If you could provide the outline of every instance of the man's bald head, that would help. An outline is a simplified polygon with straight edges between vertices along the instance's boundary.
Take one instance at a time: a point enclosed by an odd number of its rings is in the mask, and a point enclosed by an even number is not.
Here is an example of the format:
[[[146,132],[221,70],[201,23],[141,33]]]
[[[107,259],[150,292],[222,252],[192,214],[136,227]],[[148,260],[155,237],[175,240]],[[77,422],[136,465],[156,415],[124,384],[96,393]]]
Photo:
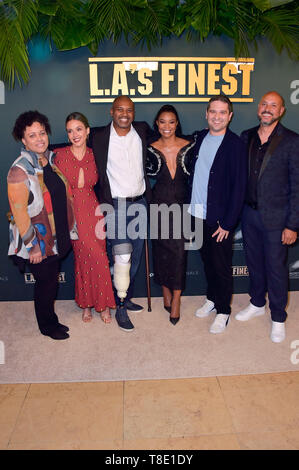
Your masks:
[[[275,91],[270,91],[265,94],[261,99],[258,106],[258,117],[262,126],[270,126],[276,122],[278,122],[284,113],[285,111],[285,105],[283,97],[279,93]]]
[[[135,110],[133,101],[127,96],[118,96],[114,101],[111,108],[110,113],[112,117],[114,127],[116,131],[119,135],[126,135],[130,131],[131,125],[134,119],[135,114]]]
[[[270,91],[263,95],[262,97],[260,101],[261,101],[266,98],[271,99],[271,98],[274,99],[278,100],[283,107],[285,107],[285,103],[284,99],[278,92],[274,91]]]
[[[134,104],[133,102],[129,97],[125,95],[122,95],[115,98],[112,105],[112,110],[115,107],[119,106],[121,104],[125,103],[133,107],[134,109]]]

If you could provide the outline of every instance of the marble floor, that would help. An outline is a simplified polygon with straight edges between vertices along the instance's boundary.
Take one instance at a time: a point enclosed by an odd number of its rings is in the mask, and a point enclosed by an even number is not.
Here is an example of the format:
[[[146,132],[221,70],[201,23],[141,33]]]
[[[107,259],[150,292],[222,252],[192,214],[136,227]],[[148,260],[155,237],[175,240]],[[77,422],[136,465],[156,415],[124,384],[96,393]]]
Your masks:
[[[52,449],[167,450],[226,449],[232,450],[249,449],[299,449],[299,372],[168,380],[154,380],[111,382],[0,385],[0,449]]]

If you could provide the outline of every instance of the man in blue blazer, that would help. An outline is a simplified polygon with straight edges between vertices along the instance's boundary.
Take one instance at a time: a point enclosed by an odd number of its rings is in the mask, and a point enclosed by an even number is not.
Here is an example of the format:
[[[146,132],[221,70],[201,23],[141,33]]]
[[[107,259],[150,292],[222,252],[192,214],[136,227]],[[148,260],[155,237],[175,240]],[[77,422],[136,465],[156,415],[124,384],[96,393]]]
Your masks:
[[[259,126],[245,131],[240,135],[247,147],[248,159],[248,182],[242,219],[242,228],[245,251],[250,280],[249,294],[251,298],[249,306],[236,315],[236,320],[245,321],[265,313],[266,294],[268,290],[269,303],[272,321],[271,338],[273,342],[282,342],[285,337],[285,322],[287,317],[286,308],[288,293],[288,279],[287,248],[296,241],[299,224],[299,135],[283,126],[280,121],[285,111],[284,99],[276,91],[265,93],[259,103],[258,112]]]
[[[232,271],[232,251],[233,231],[237,223],[244,201],[246,182],[246,161],[245,146],[239,137],[228,129],[233,113],[232,105],[228,97],[224,95],[217,95],[210,99],[206,113],[208,128],[196,133],[196,140],[195,153],[197,157],[194,161],[194,168],[190,171],[193,176],[192,193],[190,211],[192,215],[202,221],[203,237],[203,243],[200,249],[207,281],[207,299],[204,305],[195,312],[196,316],[200,318],[215,312],[216,316],[210,328],[210,332],[215,334],[222,333],[225,329],[228,323],[231,310],[230,304],[233,290]]]
[[[119,96],[114,101],[110,113],[113,120],[107,126],[91,128],[90,139],[99,173],[99,180],[95,190],[103,211],[105,206],[108,212],[106,216],[108,240],[111,244],[114,261],[114,285],[117,291],[116,299],[118,305],[115,317],[119,327],[123,330],[128,332],[133,331],[134,327],[128,315],[127,310],[136,312],[144,309],[131,301],[134,281],[140,263],[147,224],[146,215],[146,200],[150,200],[151,190],[145,170],[147,136],[152,131],[146,122],[134,122],[135,113],[134,104],[128,96]],[[134,233],[130,234],[129,227],[133,225],[136,213],[139,221],[138,227],[135,227]],[[135,237],[139,226],[139,236]]]

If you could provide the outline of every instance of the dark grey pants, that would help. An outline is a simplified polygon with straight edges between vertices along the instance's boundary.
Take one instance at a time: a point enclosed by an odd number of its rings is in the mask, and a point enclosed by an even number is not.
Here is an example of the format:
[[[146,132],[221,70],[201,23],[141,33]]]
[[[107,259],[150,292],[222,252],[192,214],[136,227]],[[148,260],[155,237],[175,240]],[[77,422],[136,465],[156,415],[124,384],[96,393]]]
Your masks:
[[[259,212],[246,205],[242,215],[242,229],[244,246],[250,281],[249,295],[251,296],[251,303],[257,307],[261,307],[265,305],[266,301],[265,297],[267,291],[268,294],[272,320],[278,322],[285,322],[287,315],[285,309],[287,304],[288,296],[288,276],[287,253],[287,245],[283,245],[281,241],[282,230],[267,231],[264,226]]]

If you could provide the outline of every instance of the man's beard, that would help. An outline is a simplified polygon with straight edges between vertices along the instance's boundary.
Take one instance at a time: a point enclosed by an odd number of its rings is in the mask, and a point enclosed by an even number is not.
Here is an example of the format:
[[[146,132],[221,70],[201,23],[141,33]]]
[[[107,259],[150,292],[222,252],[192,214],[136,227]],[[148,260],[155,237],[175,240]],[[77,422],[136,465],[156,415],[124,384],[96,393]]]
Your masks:
[[[280,119],[280,117],[273,118],[269,121],[264,122],[263,119],[263,115],[259,116],[258,117],[258,118],[261,124],[265,126],[268,126],[272,125],[272,124]],[[271,113],[266,113],[269,114]],[[266,114],[265,112],[264,114]]]

